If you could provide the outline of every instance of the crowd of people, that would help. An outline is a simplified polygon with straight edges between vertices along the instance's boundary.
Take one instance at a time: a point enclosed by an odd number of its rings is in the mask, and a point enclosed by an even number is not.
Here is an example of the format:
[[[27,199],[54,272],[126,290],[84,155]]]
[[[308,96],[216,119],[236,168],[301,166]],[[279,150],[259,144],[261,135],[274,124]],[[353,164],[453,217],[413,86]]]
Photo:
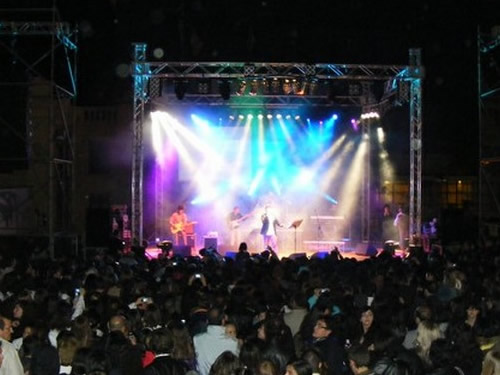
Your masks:
[[[427,252],[418,247],[411,248],[404,258],[387,251],[361,261],[345,257],[335,248],[325,257],[278,258],[271,248],[259,254],[251,254],[243,243],[235,258],[224,257],[212,249],[203,249],[197,257],[166,256],[149,261],[141,251],[103,252],[81,259],[69,255],[53,261],[39,253],[8,256],[3,253],[0,263],[0,375],[44,374],[111,375],[241,375],[444,374],[485,375],[500,374],[500,344],[496,343],[500,332],[500,253],[498,248],[460,249]]]

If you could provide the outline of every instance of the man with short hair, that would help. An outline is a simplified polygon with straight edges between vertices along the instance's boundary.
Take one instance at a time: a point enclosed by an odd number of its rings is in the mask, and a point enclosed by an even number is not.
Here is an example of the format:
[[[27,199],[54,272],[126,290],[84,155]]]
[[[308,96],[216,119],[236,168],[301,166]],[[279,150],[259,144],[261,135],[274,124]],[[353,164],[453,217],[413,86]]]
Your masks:
[[[119,331],[123,333],[125,337],[127,337],[129,332],[129,330],[126,318],[122,315],[115,315],[110,318],[110,319],[108,323],[108,328],[110,332],[113,331]]]
[[[321,353],[327,364],[328,375],[335,375],[347,373],[347,356],[343,344],[334,334],[334,330],[335,322],[333,317],[329,316],[323,316],[318,319],[313,331],[313,344]]]
[[[0,342],[2,350],[3,357],[3,361],[0,368],[0,375],[24,375],[24,371],[16,349],[10,342],[12,333],[13,332],[12,325],[12,321],[5,317],[0,315]]]
[[[237,340],[226,335],[224,327],[225,319],[223,310],[220,308],[211,308],[208,313],[208,326],[206,332],[194,336],[193,340],[196,356],[198,370],[200,375],[208,375],[212,365],[220,354],[228,350],[238,356],[238,344]]]

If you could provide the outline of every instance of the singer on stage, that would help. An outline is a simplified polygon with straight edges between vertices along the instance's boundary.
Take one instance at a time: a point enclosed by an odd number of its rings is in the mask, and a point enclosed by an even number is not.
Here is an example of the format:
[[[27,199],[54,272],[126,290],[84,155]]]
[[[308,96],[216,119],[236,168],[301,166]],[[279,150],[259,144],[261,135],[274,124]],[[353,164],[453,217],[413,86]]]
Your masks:
[[[264,247],[270,246],[273,250],[278,251],[277,237],[276,232],[276,227],[278,226],[283,227],[278,220],[275,215],[269,204],[265,206],[265,212],[261,217],[262,223],[261,232],[260,232],[263,237]]]

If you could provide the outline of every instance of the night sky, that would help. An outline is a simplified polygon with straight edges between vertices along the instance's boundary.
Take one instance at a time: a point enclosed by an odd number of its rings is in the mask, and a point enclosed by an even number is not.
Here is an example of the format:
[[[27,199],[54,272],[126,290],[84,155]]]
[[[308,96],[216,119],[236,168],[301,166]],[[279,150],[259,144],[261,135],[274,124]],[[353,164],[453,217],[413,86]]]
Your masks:
[[[478,23],[486,33],[500,15],[495,1],[436,0],[432,1],[373,1],[351,0],[344,1],[266,0],[251,1],[229,0],[162,0],[87,0],[75,1],[57,1],[62,20],[79,24],[79,104],[105,105],[120,102],[131,102],[131,78],[117,75],[119,64],[130,64],[132,41],[147,42],[150,52],[156,47],[162,47],[166,54],[161,60],[197,61],[259,61],[333,63],[408,64],[408,48],[422,47],[426,74],[424,90],[424,173],[437,174],[440,166],[431,162],[433,153],[440,152],[451,156],[451,162],[442,166],[448,174],[475,174],[477,167],[477,61],[476,48]],[[399,113],[392,113],[390,126],[399,142],[408,144],[408,122]],[[52,1],[2,0],[3,7],[48,6]]]

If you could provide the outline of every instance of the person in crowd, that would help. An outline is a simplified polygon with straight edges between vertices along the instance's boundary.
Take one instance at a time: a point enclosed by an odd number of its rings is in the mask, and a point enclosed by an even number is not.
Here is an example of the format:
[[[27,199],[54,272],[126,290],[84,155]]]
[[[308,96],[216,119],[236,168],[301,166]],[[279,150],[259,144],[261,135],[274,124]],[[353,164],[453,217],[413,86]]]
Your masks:
[[[267,359],[263,359],[259,364],[258,375],[278,375],[280,374],[277,366],[273,361]]]
[[[500,375],[500,341],[494,345],[492,349],[487,352],[484,358],[481,375]]]
[[[420,323],[425,322],[432,322],[433,318],[432,311],[430,307],[426,305],[422,305],[417,307],[414,315],[415,329],[408,330],[406,334],[402,345],[407,349],[415,349],[416,347],[417,331],[417,327]]]
[[[252,340],[248,340],[244,342],[240,349],[239,358],[242,365],[247,369],[250,374],[258,374],[259,370],[259,364],[261,363],[263,354],[262,345],[259,340],[254,339]]]
[[[444,336],[438,324],[429,320],[418,322],[417,330],[416,345],[415,351],[421,359],[425,366],[431,367],[431,362],[429,356],[430,349],[432,342]]]
[[[307,361],[300,359],[295,361],[294,361],[287,365],[285,375],[312,375],[313,371],[312,367],[311,366]]]
[[[172,357],[185,363],[189,370],[195,370],[196,366],[195,354],[194,350],[193,341],[185,324],[181,320],[177,319],[172,322],[168,326],[172,334],[173,344]]]
[[[264,342],[263,357],[272,361],[278,367],[278,371],[282,373],[286,370],[286,366],[295,356],[295,349],[293,345],[293,339],[289,328],[284,322],[281,316],[268,316],[258,328],[257,337]]]
[[[307,300],[304,294],[305,293],[297,292],[292,297],[290,300],[290,310],[286,311],[283,317],[285,323],[290,329],[292,336],[295,336],[299,331],[302,323],[304,319],[308,312],[307,307]]]
[[[360,326],[358,334],[355,339],[355,343],[361,345],[365,347],[371,351],[375,350],[374,344],[377,339],[377,326],[374,322],[374,318],[375,316],[372,307],[366,306],[361,310],[360,317]]]
[[[173,346],[174,344],[172,333],[166,328],[160,328],[151,332],[151,336],[149,342],[149,348],[154,354],[154,361],[146,367],[144,371],[144,375],[184,375],[188,370],[187,365],[183,362],[172,357]]]
[[[72,331],[62,331],[57,338],[57,347],[59,358],[60,364],[60,368],[59,373],[69,375],[72,370],[72,363],[76,353],[79,348],[79,341],[75,335]]]
[[[313,347],[310,347],[303,352],[301,358],[310,364],[312,371],[313,375],[327,375],[327,366],[319,350]]]
[[[11,341],[12,331],[13,333],[12,324],[12,320],[6,317],[0,315],[0,343],[1,345],[3,358],[2,365],[0,368],[0,375],[24,375],[24,371],[17,351],[10,341]]]
[[[209,375],[236,375],[241,368],[241,364],[239,358],[234,352],[230,351],[224,351],[217,357],[215,361],[210,368]]]
[[[370,364],[370,351],[366,347],[359,345],[361,346],[352,347],[348,352],[349,366],[351,370],[353,375],[368,375],[372,373],[372,370]]]
[[[318,319],[314,327],[313,336],[314,340],[313,345],[318,348],[326,362],[328,371],[328,375],[333,375],[345,373],[347,370],[347,358],[343,343],[335,335],[335,320],[330,316],[325,316]]]
[[[218,307],[212,307],[208,313],[208,324],[206,332],[194,336],[193,341],[196,355],[197,367],[200,375],[208,375],[211,367],[220,354],[226,351],[228,351],[236,355],[239,353],[237,340],[232,337],[227,336],[224,328],[225,318],[223,309]]]

